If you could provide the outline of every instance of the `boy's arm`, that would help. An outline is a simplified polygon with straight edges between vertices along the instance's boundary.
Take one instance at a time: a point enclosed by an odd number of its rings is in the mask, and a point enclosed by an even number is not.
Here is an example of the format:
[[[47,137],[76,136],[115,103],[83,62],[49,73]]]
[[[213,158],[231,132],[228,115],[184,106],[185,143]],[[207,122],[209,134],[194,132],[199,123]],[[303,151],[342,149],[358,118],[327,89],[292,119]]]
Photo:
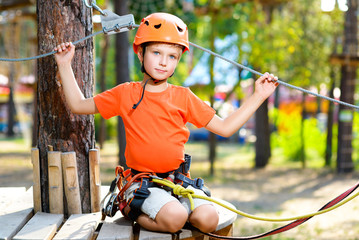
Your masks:
[[[59,52],[55,54],[55,59],[57,63],[60,76],[61,76],[62,84],[66,100],[67,103],[73,113],[78,114],[94,114],[99,112],[94,102],[93,98],[85,98],[80,89],[75,79],[71,65],[71,61],[74,55],[75,47],[72,43],[62,43],[61,45],[57,46],[54,50]]]
[[[206,126],[206,129],[214,133],[225,137],[229,137],[241,128],[255,112],[260,106],[274,91],[278,84],[276,81],[278,77],[275,77],[271,74],[266,73],[258,79],[255,84],[255,90],[254,94],[250,96],[244,104],[237,110],[225,119],[220,118],[217,114],[211,120]]]

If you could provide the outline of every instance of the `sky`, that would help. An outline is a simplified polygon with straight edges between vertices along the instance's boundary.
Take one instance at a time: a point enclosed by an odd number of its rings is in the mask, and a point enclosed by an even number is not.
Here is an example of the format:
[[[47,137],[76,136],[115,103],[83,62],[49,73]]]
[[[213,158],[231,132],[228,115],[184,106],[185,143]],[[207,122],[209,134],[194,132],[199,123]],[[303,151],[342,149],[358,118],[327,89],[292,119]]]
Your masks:
[[[343,11],[347,11],[348,9],[347,4],[347,0],[326,0],[321,0],[321,7],[323,11],[332,11],[334,9],[335,3],[337,1],[339,6],[339,9]]]

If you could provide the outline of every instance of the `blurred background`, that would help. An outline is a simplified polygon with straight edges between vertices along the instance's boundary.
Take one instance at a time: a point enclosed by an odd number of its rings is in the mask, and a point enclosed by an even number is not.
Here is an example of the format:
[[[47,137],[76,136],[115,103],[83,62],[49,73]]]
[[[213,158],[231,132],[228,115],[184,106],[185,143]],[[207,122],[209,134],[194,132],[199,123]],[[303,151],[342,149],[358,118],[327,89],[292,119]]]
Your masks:
[[[253,117],[235,134],[228,139],[217,136],[188,124],[191,134],[185,151],[193,156],[192,175],[203,177],[212,190],[213,195],[231,202],[238,208],[260,215],[275,214],[282,216],[301,214],[315,210],[357,181],[359,164],[359,117],[357,111],[280,85],[276,92],[261,106]],[[332,98],[359,105],[357,66],[359,62],[358,47],[358,0],[135,0],[97,0],[96,4],[102,9],[108,9],[120,15],[133,14],[138,25],[144,16],[154,12],[167,12],[177,15],[188,25],[190,41],[260,72],[271,72],[286,82]],[[13,63],[0,61],[0,186],[32,186],[32,167],[30,159],[30,148],[38,146],[41,133],[39,127],[47,124],[42,117],[50,113],[42,111],[38,97],[40,93],[38,83],[42,73],[38,68],[39,61],[25,61]],[[221,117],[226,117],[234,111],[252,94],[254,81],[259,77],[192,47],[190,51],[184,54],[170,83],[187,87],[214,108]],[[37,17],[37,11],[42,7],[34,0],[1,0],[0,5],[0,58],[20,58],[38,55],[44,43],[39,40],[38,30],[47,24]],[[127,81],[142,81],[142,76],[139,63],[131,47],[136,30],[114,35],[98,35],[93,39],[94,89],[93,95]],[[359,233],[357,214],[357,203],[343,208],[339,214],[333,213],[317,218],[307,225],[269,239],[358,239]],[[105,186],[113,179],[115,166],[124,163],[125,134],[121,118],[104,119],[97,114],[94,119],[95,140],[101,151],[101,180]],[[235,226],[235,235],[248,235],[262,232],[278,225],[270,223],[255,223],[239,217]],[[93,10],[92,20],[94,32],[101,30],[100,13]],[[52,1],[76,9],[83,1],[60,1]],[[67,25],[56,26],[62,31],[67,32]],[[53,59],[48,57],[49,64],[54,64]],[[48,101],[60,101],[55,97]],[[72,42],[79,39],[65,39]]]

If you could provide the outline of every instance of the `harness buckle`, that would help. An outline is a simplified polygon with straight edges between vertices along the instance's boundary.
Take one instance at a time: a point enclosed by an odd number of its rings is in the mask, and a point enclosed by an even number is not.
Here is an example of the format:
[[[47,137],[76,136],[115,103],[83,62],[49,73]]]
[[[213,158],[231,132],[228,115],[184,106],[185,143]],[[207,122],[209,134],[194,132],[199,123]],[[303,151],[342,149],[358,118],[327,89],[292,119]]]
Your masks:
[[[101,15],[101,23],[104,33],[109,34],[113,34],[130,30],[134,27],[135,22],[134,20],[134,16],[131,14],[120,16],[108,10],[104,10],[102,11],[106,14],[105,15]]]
[[[112,192],[107,204],[106,203],[106,207],[102,209],[102,211],[105,215],[109,217],[113,217],[116,213],[118,210],[118,208],[117,193]]]

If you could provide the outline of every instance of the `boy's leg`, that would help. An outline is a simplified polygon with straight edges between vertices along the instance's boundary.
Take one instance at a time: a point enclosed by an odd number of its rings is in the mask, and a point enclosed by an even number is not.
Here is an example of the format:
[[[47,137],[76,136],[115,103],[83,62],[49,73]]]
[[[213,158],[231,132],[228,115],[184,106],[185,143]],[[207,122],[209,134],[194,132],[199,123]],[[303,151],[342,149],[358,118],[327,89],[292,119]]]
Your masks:
[[[219,220],[219,216],[217,211],[212,202],[203,199],[197,198],[193,198],[194,205],[194,209],[192,212],[190,202],[188,198],[180,197],[180,201],[190,215],[189,218],[189,222],[194,226],[204,232],[212,232],[216,230]],[[191,186],[186,187],[192,190],[198,195],[206,196],[204,192]]]
[[[199,229],[204,232],[208,232],[207,233],[215,231],[217,227],[219,219],[219,216],[214,206],[210,204],[204,204],[194,209],[192,213],[190,214],[189,221],[193,226]]]
[[[136,221],[143,227],[149,230],[156,231],[169,232],[173,233],[179,231],[184,225],[188,219],[188,212],[176,198],[172,196],[170,192],[168,192],[161,188],[153,187],[155,188],[149,188],[150,194],[143,203],[141,210],[144,214],[139,216]]]
[[[149,217],[148,215],[144,214],[140,215],[137,219],[137,222],[143,227],[149,230],[154,231],[168,232],[173,233],[177,232],[182,229],[186,222],[188,218],[188,214],[186,209],[177,201],[169,202],[162,207],[157,214],[154,220]]]

